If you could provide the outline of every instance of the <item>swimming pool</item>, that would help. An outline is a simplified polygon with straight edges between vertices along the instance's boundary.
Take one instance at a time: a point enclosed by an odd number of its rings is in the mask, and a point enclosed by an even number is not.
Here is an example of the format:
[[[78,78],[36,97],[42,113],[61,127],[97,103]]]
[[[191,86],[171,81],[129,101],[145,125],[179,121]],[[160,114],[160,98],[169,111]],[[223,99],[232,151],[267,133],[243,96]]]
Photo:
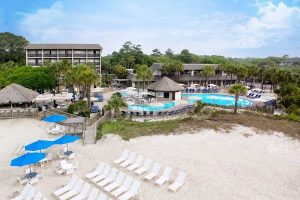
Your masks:
[[[172,102],[166,102],[158,103],[156,106],[155,104],[151,105],[152,104],[148,105],[135,105],[137,104],[130,105],[128,106],[128,110],[141,111],[160,111],[168,109],[173,107],[179,104],[179,103],[174,101]]]
[[[205,103],[210,104],[225,106],[234,106],[235,101],[235,97],[233,96],[221,94],[215,94],[197,93],[190,93],[192,94],[187,93],[183,93],[182,96],[183,98],[187,98],[187,101],[190,103],[194,103],[198,100],[200,100]],[[238,106],[241,107],[248,107],[252,105],[252,102],[248,100],[241,98],[239,98],[238,102]]]

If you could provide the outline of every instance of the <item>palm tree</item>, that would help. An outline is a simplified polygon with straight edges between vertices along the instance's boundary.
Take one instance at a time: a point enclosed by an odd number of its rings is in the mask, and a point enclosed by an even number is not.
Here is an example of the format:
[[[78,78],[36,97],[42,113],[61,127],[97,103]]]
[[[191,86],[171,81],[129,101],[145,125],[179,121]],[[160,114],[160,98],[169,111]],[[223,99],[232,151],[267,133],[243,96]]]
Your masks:
[[[229,92],[230,94],[234,94],[235,96],[235,100],[234,111],[235,115],[237,112],[238,104],[239,96],[241,95],[245,95],[247,92],[247,88],[244,86],[240,84],[235,84],[229,87]]]
[[[60,90],[60,87],[59,87],[62,81],[64,84],[66,77],[66,75],[68,71],[72,66],[70,62],[66,60],[62,60],[62,61],[51,63],[45,63],[46,66],[49,66],[50,69],[54,75],[54,76],[56,80],[57,91],[59,94]]]
[[[136,71],[137,77],[136,75],[137,80],[142,80],[143,82],[143,90],[145,90],[145,81],[149,81],[152,80],[152,76],[153,76],[151,69],[146,65],[137,65],[136,67]]]
[[[113,94],[111,98],[104,107],[105,110],[109,111],[113,111],[114,113],[114,117],[118,116],[119,113],[121,108],[123,108],[127,107],[127,105],[125,101],[120,97],[119,93],[114,93],[116,94]]]
[[[172,65],[172,66],[174,70],[177,81],[178,83],[179,81],[179,79],[180,73],[184,71],[184,68],[183,63],[177,60],[176,60],[170,64]]]
[[[206,78],[206,87],[208,83],[208,77],[210,76],[214,76],[215,74],[215,69],[214,67],[209,65],[205,65],[201,74],[205,76]]]

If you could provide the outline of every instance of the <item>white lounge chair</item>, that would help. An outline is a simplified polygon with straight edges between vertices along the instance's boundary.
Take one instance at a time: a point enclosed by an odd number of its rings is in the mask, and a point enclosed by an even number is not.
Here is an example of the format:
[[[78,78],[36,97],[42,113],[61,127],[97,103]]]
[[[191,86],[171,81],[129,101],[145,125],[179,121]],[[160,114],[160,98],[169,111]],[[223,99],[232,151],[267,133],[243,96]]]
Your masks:
[[[75,185],[77,183],[78,177],[77,175],[73,175],[67,184],[68,185],[66,185],[63,187],[53,192],[53,193],[56,197],[60,196],[65,193],[72,189]]]
[[[182,171],[180,171],[179,170],[178,175],[176,179],[168,188],[170,190],[174,192],[175,192],[183,185],[184,185],[186,177],[186,173]]]
[[[141,183],[140,181],[136,180],[135,180],[130,188],[128,192],[125,193],[118,198],[120,200],[128,200],[138,195],[140,189]]]
[[[151,171],[146,175],[145,174],[144,179],[149,180],[149,181],[158,176],[160,170],[161,164],[157,162],[155,162],[153,166]]]
[[[109,192],[115,189],[121,185],[125,177],[125,174],[123,172],[119,172],[118,176],[117,176],[115,181],[108,185],[103,188],[106,192]]]
[[[97,200],[107,200],[107,195],[101,192],[98,197]]]
[[[133,181],[133,178],[131,176],[127,176],[125,179],[125,180],[122,185],[111,193],[111,195],[115,196],[113,197],[117,197],[119,196],[125,192],[129,190],[130,186]]]
[[[126,167],[131,164],[135,162],[137,153],[133,152],[132,151],[129,155],[128,159],[121,163],[120,166],[122,167]]]
[[[95,170],[87,174],[86,173],[86,178],[91,179],[97,176],[98,175],[100,175],[104,169],[106,165],[107,164],[102,161],[97,167]]]
[[[112,182],[115,180],[118,170],[116,168],[112,168],[112,170],[111,170],[109,175],[108,176],[108,177],[101,181],[97,183],[98,186],[103,187]]]
[[[166,166],[161,177],[156,180],[155,183],[160,186],[162,185],[169,180],[172,172],[172,168],[168,166]]]
[[[92,182],[96,183],[108,177],[109,173],[111,169],[111,166],[110,165],[106,165],[106,166],[101,174],[91,179]]]
[[[132,164],[127,167],[128,170],[131,171],[132,171],[141,166],[143,162],[144,158],[144,156],[142,155],[138,155],[136,161]]]
[[[117,164],[121,164],[120,163],[125,161],[128,157],[130,152],[128,151],[130,150],[125,149],[122,153],[121,157],[117,159],[114,161],[113,162],[113,163]]]
[[[71,200],[82,200],[86,199],[91,188],[91,185],[89,183],[85,183],[79,194],[72,198]]]
[[[30,191],[28,193],[24,199],[25,200],[31,200],[34,196],[36,192],[37,192],[35,188],[31,187]]]
[[[93,187],[90,193],[89,194],[88,198],[86,199],[89,200],[96,200],[97,195],[99,191],[97,188]]]
[[[148,170],[149,170],[150,166],[151,166],[152,160],[148,158],[149,159],[146,159],[141,167],[135,170],[135,173],[139,175],[143,174],[144,173]]]
[[[27,184],[23,189],[21,193],[21,194],[14,198],[12,199],[15,200],[21,200],[25,198],[31,189],[33,187],[29,184]]]
[[[65,193],[61,196],[57,197],[61,200],[66,200],[71,198],[80,193],[82,186],[83,188],[84,182],[82,179],[78,179],[78,180],[75,186],[69,191]]]

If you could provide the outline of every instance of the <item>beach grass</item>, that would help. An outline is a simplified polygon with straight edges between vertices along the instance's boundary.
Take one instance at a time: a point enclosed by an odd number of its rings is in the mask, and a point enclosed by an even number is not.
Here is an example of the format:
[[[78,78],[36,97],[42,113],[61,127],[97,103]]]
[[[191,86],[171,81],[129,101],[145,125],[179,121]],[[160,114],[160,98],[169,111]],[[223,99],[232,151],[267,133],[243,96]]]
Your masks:
[[[170,120],[157,122],[137,122],[124,119],[121,119],[104,123],[99,126],[97,132],[97,140],[106,134],[117,134],[125,140],[141,136],[168,134],[180,134],[184,132],[191,132],[203,129],[225,130],[230,130],[236,125],[240,125],[254,128],[264,133],[267,133],[273,131],[281,132],[294,139],[300,139],[300,123],[286,119],[287,118],[272,116],[267,116],[263,114],[245,111],[235,115],[231,112],[220,110],[215,111],[208,114],[196,115],[192,115],[183,119]]]

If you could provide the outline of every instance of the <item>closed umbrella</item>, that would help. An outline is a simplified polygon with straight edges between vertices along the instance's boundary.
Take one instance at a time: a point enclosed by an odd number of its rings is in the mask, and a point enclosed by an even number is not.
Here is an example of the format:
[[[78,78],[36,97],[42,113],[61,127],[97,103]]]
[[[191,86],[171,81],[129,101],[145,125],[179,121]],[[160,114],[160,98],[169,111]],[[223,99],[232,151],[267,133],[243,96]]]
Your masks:
[[[43,140],[38,140],[34,142],[25,146],[25,150],[30,151],[36,151],[40,150],[41,151],[42,149],[46,149],[50,147],[54,144],[53,141]]]
[[[68,149],[68,145],[66,144],[70,143],[71,143],[80,139],[80,137],[79,136],[65,135],[61,137],[54,141],[53,140],[54,144],[65,144],[67,145],[67,152],[64,153],[67,154],[67,155],[73,153],[70,151],[69,153]]]
[[[31,172],[31,170],[30,165],[38,162],[46,157],[45,153],[27,153],[19,157],[12,160],[10,165],[13,166],[22,166],[29,165],[30,171],[30,173],[26,175],[28,177],[26,178],[31,178],[37,175],[37,173],[35,172]]]

